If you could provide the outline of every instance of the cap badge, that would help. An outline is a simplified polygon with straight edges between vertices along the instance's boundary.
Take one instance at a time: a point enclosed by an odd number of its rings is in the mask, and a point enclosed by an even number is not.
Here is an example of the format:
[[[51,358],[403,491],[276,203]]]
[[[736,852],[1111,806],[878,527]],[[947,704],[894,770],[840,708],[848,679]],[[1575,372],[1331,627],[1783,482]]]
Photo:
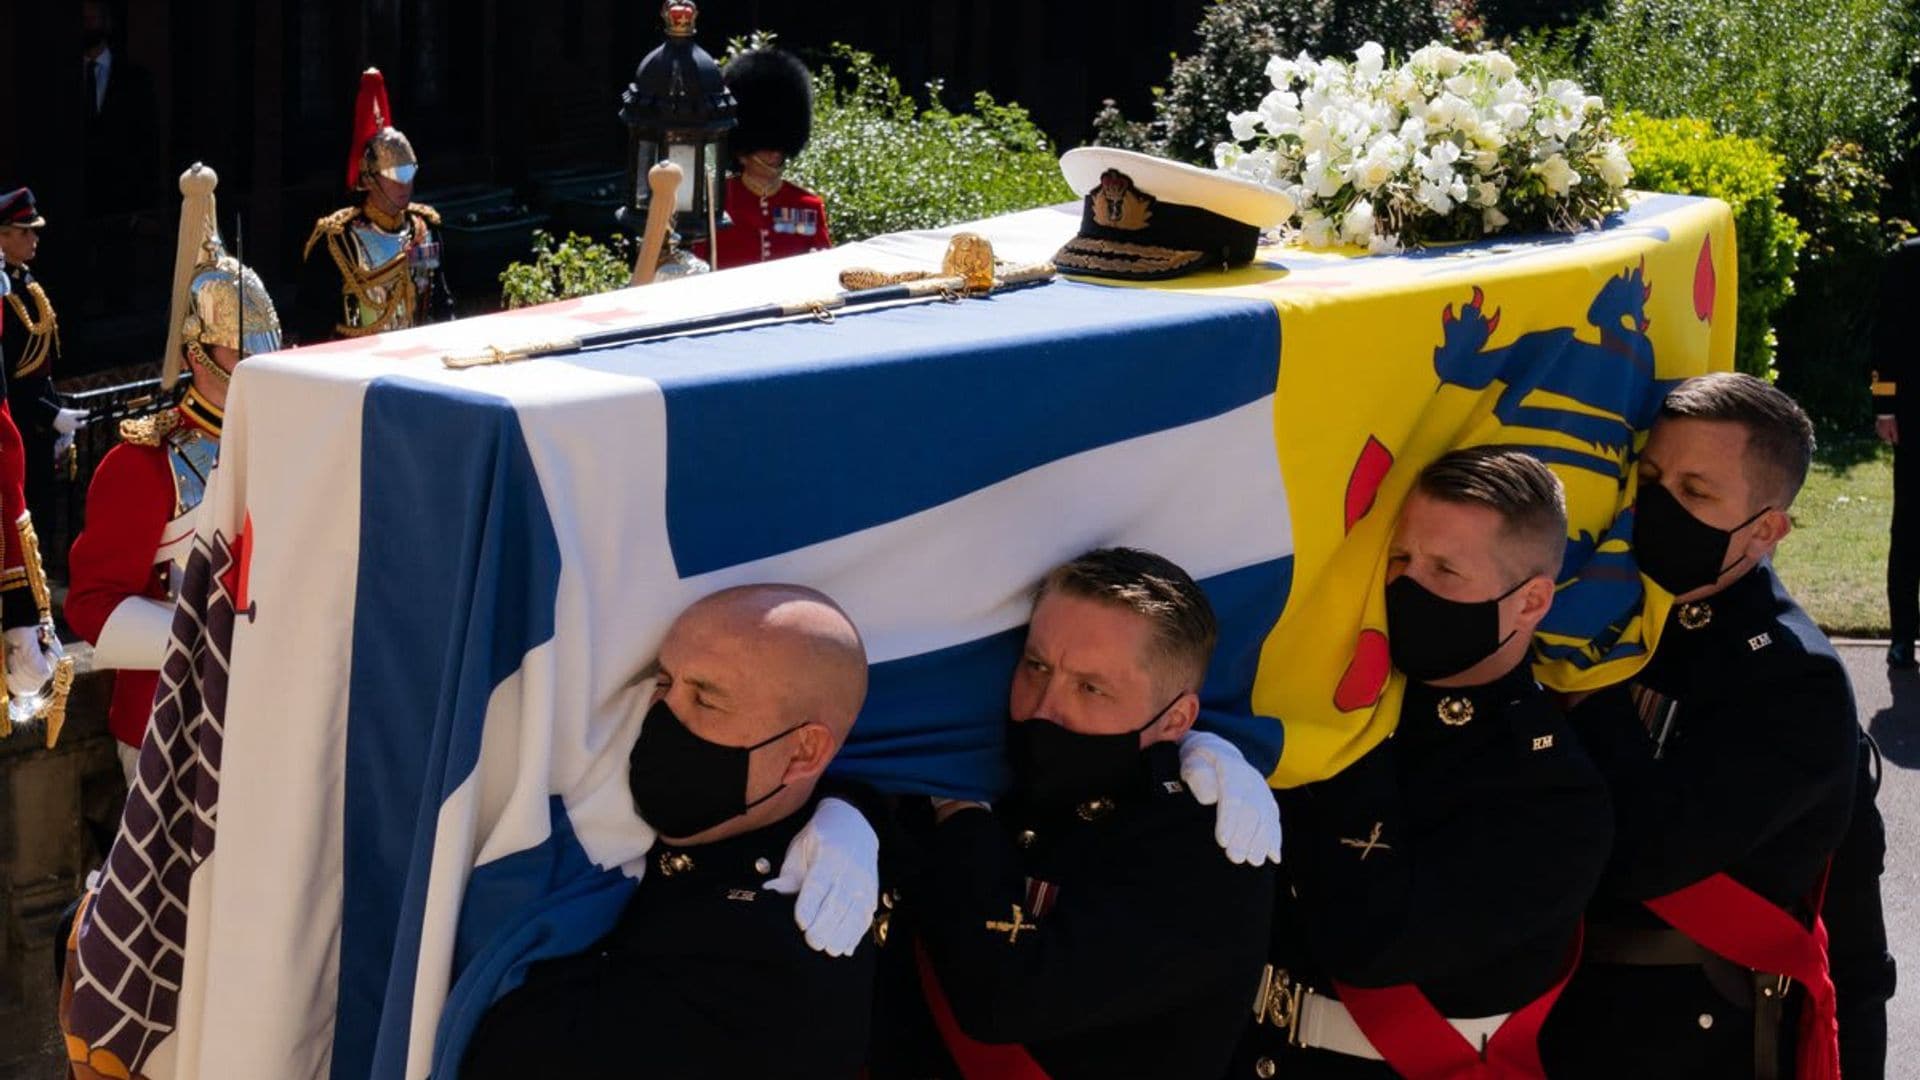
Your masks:
[[[1102,175],[1099,189],[1093,194],[1092,207],[1095,222],[1102,227],[1126,231],[1136,231],[1146,228],[1151,221],[1154,199],[1137,189],[1129,176],[1115,169],[1108,169]]]

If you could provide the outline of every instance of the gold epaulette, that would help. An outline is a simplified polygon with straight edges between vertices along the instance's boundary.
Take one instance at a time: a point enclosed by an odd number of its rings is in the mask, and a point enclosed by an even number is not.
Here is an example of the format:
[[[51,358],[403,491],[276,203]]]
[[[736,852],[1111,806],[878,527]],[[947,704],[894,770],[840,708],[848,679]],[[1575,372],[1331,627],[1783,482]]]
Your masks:
[[[409,212],[416,214],[425,219],[430,225],[437,226],[441,224],[441,218],[437,210],[430,205],[417,203],[410,203],[408,207]]]
[[[137,418],[122,420],[119,425],[119,435],[124,442],[137,446],[156,447],[161,446],[167,436],[179,426],[181,419],[177,410],[170,408],[164,411]]]
[[[359,206],[348,206],[317,219],[315,226],[303,249],[302,256],[303,260],[310,254],[314,246],[325,235],[340,235],[360,212]]]

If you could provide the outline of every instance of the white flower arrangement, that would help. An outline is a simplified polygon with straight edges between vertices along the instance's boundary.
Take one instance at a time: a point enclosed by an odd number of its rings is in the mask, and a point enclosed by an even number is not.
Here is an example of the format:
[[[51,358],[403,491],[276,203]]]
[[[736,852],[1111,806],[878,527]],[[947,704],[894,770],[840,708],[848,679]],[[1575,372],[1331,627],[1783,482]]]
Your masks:
[[[1598,226],[1606,214],[1624,207],[1622,193],[1632,174],[1625,144],[1612,136],[1608,108],[1574,81],[1523,79],[1511,57],[1497,51],[1469,53],[1432,43],[1393,67],[1380,44],[1368,41],[1352,60],[1273,57],[1265,68],[1273,88],[1254,110],[1229,115],[1232,139],[1214,148],[1217,167],[1286,192],[1295,201],[1297,237],[1310,248],[1354,244],[1380,253],[1437,241],[1474,239],[1510,229],[1570,232]]]

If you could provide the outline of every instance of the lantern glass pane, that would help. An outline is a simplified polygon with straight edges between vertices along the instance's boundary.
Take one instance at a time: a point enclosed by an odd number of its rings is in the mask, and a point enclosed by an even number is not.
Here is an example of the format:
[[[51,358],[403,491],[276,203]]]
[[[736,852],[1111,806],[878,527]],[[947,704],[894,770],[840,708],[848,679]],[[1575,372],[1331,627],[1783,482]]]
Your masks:
[[[701,183],[701,176],[698,167],[698,157],[695,146],[675,143],[668,147],[668,158],[682,169],[683,179],[676,195],[676,210],[681,211],[692,211],[694,204],[694,194],[697,185]]]
[[[648,185],[648,172],[657,159],[657,145],[652,139],[636,138],[633,144],[633,167],[632,171],[634,186],[632,194],[632,205],[642,208],[647,206],[650,200],[650,189]]]

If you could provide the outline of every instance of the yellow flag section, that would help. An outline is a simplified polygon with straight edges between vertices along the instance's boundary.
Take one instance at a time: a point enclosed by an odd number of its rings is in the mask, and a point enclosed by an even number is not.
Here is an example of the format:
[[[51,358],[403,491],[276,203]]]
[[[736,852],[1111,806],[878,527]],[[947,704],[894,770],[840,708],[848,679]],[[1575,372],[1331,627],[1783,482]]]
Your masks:
[[[1279,787],[1307,783],[1339,771],[1389,735],[1398,717],[1403,682],[1389,663],[1383,593],[1387,548],[1399,508],[1421,468],[1452,448],[1484,444],[1522,445],[1548,464],[1566,486],[1571,533],[1552,612],[1536,637],[1536,675],[1555,690],[1588,690],[1628,678],[1646,662],[1672,600],[1641,578],[1630,552],[1633,458],[1667,390],[1680,379],[1731,366],[1735,331],[1735,250],[1730,210],[1720,201],[1642,194],[1604,229],[1572,236],[1454,246],[1399,256],[1311,253],[1285,247],[1264,250],[1254,265],[1232,273],[1175,280],[1164,287],[1270,298],[1280,312],[1281,348],[1275,408],[1276,448],[1291,507],[1295,552],[1293,592],[1261,655],[1251,704],[1284,724],[1284,750],[1271,780]]]

